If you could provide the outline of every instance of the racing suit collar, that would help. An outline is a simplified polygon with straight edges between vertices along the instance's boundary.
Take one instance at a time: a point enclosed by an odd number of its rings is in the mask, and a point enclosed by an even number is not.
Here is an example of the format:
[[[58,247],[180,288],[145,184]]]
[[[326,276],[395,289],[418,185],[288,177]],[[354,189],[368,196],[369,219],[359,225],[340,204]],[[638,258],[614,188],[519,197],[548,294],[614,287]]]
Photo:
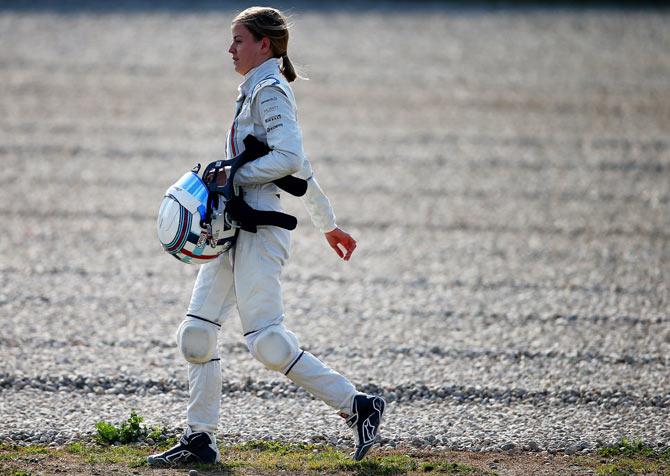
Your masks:
[[[245,76],[245,80],[239,85],[238,90],[242,96],[246,96],[250,93],[254,85],[262,78],[270,74],[278,72],[279,66],[279,58],[270,58],[249,71]]]

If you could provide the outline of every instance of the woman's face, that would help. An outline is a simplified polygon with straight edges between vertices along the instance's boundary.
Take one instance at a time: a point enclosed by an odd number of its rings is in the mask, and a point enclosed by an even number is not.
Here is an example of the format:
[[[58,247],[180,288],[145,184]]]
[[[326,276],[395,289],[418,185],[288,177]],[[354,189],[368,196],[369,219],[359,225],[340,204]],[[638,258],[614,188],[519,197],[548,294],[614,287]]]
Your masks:
[[[262,63],[271,57],[270,44],[269,39],[265,37],[257,41],[247,27],[239,23],[234,23],[231,28],[233,37],[231,45],[228,51],[231,55],[234,63],[235,71],[241,75],[245,75],[248,71]]]

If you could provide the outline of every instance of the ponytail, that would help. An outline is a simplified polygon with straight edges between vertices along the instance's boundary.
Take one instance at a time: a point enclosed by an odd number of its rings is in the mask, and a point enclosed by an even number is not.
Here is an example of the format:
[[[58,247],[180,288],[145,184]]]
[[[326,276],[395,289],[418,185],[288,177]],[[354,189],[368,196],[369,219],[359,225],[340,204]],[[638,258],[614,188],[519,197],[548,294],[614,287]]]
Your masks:
[[[284,76],[288,82],[293,82],[298,76],[292,63],[289,58],[287,54],[283,54],[282,57],[282,64],[281,71]]]

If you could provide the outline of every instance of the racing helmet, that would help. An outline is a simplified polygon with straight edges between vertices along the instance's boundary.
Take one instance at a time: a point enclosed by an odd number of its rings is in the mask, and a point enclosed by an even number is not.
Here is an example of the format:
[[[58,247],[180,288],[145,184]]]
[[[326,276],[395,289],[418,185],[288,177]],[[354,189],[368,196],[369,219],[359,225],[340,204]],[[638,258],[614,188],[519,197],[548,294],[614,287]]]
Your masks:
[[[193,264],[202,264],[212,261],[231,247],[234,242],[237,229],[231,226],[226,219],[223,200],[216,194],[210,192],[207,186],[198,175],[199,165],[185,174],[166,191],[158,212],[157,229],[158,238],[166,252],[183,262]]]

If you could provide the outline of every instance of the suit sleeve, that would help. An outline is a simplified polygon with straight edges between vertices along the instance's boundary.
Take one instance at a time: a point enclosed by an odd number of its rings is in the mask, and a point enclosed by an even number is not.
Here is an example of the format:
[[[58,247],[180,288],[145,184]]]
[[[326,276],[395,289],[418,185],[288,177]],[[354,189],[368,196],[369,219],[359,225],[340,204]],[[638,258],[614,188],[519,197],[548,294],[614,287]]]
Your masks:
[[[315,227],[324,233],[334,230],[337,227],[335,214],[329,200],[321,188],[316,179],[309,161],[305,158],[302,170],[295,174],[298,177],[307,180],[307,191],[301,198],[305,207],[308,212]]]
[[[268,154],[245,164],[236,172],[235,183],[242,185],[264,184],[287,175],[293,175],[302,169],[304,157],[301,132],[298,125],[295,110],[290,100],[279,88],[271,86],[262,87],[255,95],[251,106],[253,116],[262,126],[265,130],[266,136],[265,141],[271,150]]]

